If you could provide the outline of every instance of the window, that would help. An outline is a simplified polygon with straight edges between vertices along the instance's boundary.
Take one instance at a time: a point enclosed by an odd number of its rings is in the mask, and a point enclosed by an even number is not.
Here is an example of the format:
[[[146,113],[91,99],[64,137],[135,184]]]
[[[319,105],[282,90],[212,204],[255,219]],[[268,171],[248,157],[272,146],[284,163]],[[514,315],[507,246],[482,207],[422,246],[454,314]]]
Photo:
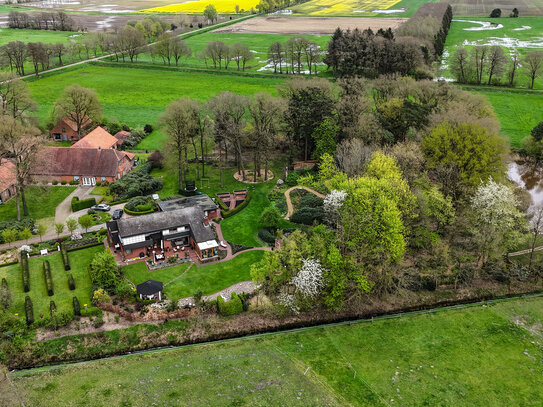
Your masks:
[[[101,177],[101,181],[104,182],[106,181],[106,177]]]
[[[74,181],[79,181],[80,179],[80,177],[78,176],[74,176]]]
[[[134,236],[123,238],[122,237],[121,242],[123,245],[127,245],[141,242],[145,241],[145,235],[136,235],[138,236]]]
[[[127,249],[126,252],[127,254],[131,254],[132,252],[132,250],[131,249]]]
[[[64,128],[62,128],[62,132],[65,133],[66,131],[66,129]]]

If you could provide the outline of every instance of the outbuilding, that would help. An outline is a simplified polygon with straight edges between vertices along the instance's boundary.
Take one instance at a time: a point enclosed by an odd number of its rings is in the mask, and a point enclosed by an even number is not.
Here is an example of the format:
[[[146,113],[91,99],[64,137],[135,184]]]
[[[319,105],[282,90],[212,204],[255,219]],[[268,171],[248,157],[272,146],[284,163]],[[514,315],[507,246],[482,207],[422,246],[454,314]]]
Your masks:
[[[137,285],[136,290],[138,295],[140,299],[146,300],[150,300],[154,299],[160,301],[163,299],[161,294],[163,289],[163,283],[159,281],[152,280],[148,280],[143,283]]]

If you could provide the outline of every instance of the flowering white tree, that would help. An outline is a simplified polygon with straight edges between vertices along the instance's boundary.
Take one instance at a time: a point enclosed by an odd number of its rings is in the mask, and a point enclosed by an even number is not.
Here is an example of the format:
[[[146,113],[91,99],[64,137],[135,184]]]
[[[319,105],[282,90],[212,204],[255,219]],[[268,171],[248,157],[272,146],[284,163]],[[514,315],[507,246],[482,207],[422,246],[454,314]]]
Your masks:
[[[304,297],[309,297],[314,298],[319,294],[323,284],[323,268],[319,260],[309,259],[303,259],[303,265],[291,282],[296,287],[296,292],[301,294]]]
[[[482,183],[478,188],[471,200],[471,205],[473,212],[473,221],[475,241],[479,247],[480,254],[479,261],[481,266],[493,251],[500,252],[495,254],[501,255],[507,248],[508,243],[516,236],[514,232],[518,232],[522,228],[524,216],[517,208],[518,200],[513,191],[510,187],[503,184],[497,183],[491,179],[486,184]]]
[[[278,297],[279,303],[294,313],[297,314],[299,313],[299,307],[296,300],[295,296],[291,294],[285,293],[287,292],[282,292]]]
[[[28,253],[32,251],[32,248],[28,245],[24,245],[22,246],[21,246],[19,250],[22,252],[26,252]]]
[[[332,190],[324,199],[324,209],[326,217],[327,222],[331,227],[336,227],[340,219],[340,210],[347,196],[347,191]]]

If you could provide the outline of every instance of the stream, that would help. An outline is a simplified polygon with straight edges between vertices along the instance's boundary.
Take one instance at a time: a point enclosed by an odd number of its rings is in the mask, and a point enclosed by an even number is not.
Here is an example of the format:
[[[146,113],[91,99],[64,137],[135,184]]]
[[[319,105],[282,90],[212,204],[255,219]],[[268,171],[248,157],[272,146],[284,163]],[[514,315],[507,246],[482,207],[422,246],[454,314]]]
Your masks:
[[[514,182],[520,187],[526,190],[529,194],[532,200],[531,206],[543,204],[543,167],[530,163],[526,163],[522,161],[517,161],[509,164],[508,167],[507,174],[508,178]]]

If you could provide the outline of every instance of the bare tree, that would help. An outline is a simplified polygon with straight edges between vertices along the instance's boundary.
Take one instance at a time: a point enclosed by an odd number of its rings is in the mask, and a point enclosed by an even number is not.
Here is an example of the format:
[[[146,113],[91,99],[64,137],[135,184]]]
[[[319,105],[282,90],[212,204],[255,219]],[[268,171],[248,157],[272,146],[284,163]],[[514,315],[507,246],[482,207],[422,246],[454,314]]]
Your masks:
[[[533,89],[535,80],[541,73],[543,69],[543,51],[533,51],[528,53],[527,53],[524,59],[524,66],[527,71],[530,78],[531,78],[530,89]]]
[[[54,114],[56,121],[66,117],[70,119],[76,124],[77,128],[78,137],[81,138],[84,127],[88,125],[88,120],[99,121],[102,116],[102,107],[95,91],[81,87],[80,85],[75,84],[65,89],[64,94],[55,102],[54,109]]]
[[[471,54],[472,62],[475,67],[475,75],[477,84],[481,84],[484,71],[485,71],[488,51],[488,46],[475,46],[472,50]]]
[[[490,85],[493,77],[500,77],[505,71],[507,62],[507,58],[502,48],[498,46],[492,46],[488,54],[487,64],[488,62],[487,72],[489,76],[487,85]]]
[[[52,50],[54,55],[58,58],[59,62],[59,66],[63,66],[62,56],[65,54],[66,50],[66,48],[64,44],[62,43],[57,43],[52,45]]]
[[[282,73],[282,63],[284,59],[284,53],[283,46],[281,42],[277,42],[270,45],[268,49],[268,62],[272,64],[274,68],[274,73],[277,73],[277,68],[279,65],[279,73]]]
[[[137,56],[141,51],[141,49],[146,43],[145,39],[142,33],[138,30],[130,26],[125,26],[118,35],[120,42],[121,51],[123,56],[125,52],[126,52],[132,63],[135,57],[137,61]]]
[[[25,195],[25,189],[29,181],[32,167],[40,146],[42,145],[45,139],[37,128],[22,123],[16,119],[10,116],[0,116],[0,147],[8,151],[15,159],[16,183],[16,197],[17,219],[21,221],[21,214],[20,201],[22,201],[24,216],[29,216]]]
[[[27,112],[37,109],[35,103],[32,99],[26,83],[18,79],[18,77],[12,73],[6,72],[0,72],[0,115],[8,115],[18,119],[22,118]]]
[[[467,83],[468,79],[469,62],[468,61],[468,54],[465,48],[461,47],[453,55],[450,62],[450,66],[451,72],[460,83]]]
[[[508,80],[509,86],[514,86],[516,72],[520,65],[520,56],[519,52],[515,49],[514,48],[511,52],[511,62],[508,74]]]
[[[178,66],[179,61],[181,58],[190,57],[193,53],[184,40],[177,36],[174,36],[171,41],[170,45],[171,49],[171,54],[175,62],[176,66]]]

